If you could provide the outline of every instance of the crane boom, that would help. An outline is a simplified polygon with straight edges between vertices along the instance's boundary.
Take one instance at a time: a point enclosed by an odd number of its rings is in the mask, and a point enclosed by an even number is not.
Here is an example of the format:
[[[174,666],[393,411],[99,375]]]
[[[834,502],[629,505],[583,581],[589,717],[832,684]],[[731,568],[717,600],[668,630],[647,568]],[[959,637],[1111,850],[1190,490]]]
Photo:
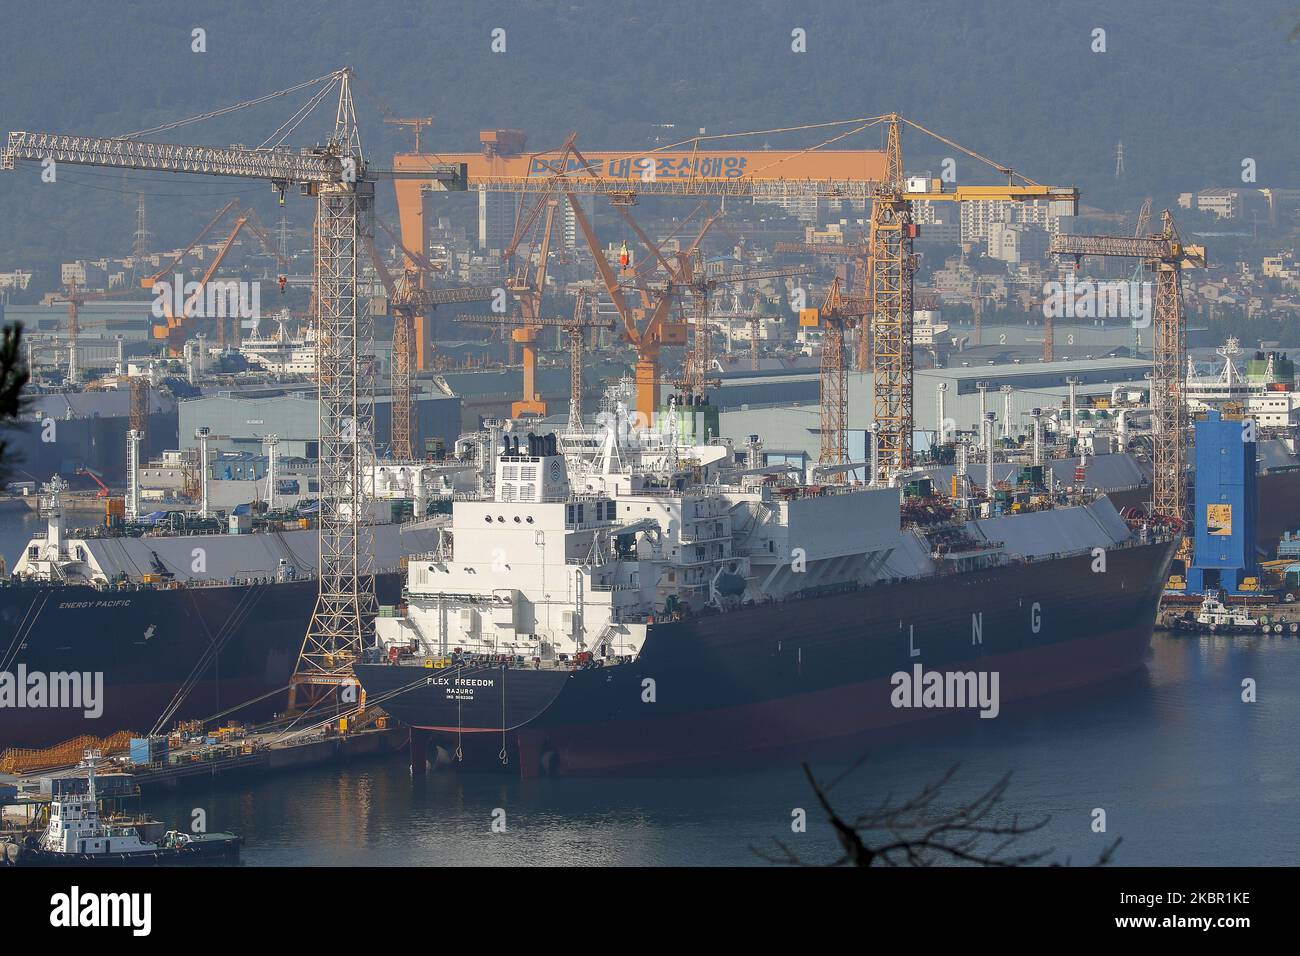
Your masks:
[[[255,150],[239,147],[212,147],[40,132],[12,131],[9,135],[0,166],[9,170],[15,160],[43,160],[49,158],[61,163],[107,167],[251,178],[289,183],[326,183],[343,181],[344,165],[340,156],[322,152],[299,152],[287,149]]]
[[[1174,257],[1188,257],[1190,261],[1185,261],[1184,265],[1204,265],[1204,249],[1199,246],[1185,246],[1171,238],[1156,236],[1139,238],[1122,236],[1099,236],[1068,234],[1059,234],[1052,241],[1048,252],[1059,255],[1122,257],[1149,259],[1162,259]]]

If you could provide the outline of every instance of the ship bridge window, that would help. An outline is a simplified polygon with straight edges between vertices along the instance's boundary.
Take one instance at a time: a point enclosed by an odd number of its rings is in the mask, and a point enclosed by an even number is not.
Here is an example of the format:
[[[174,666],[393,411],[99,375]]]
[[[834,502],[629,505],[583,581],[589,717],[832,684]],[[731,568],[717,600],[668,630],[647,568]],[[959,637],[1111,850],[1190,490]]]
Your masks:
[[[27,553],[29,560],[36,560],[39,555],[39,548],[36,546],[31,546],[27,549]]]

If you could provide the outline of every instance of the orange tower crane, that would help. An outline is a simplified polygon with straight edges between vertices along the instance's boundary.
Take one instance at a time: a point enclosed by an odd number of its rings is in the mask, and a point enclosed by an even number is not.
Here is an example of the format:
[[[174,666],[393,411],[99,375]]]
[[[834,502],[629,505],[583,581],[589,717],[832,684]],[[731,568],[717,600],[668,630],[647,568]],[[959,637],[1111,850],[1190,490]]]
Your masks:
[[[393,457],[398,460],[412,460],[414,456],[413,384],[415,371],[418,367],[416,342],[419,316],[430,316],[438,304],[461,303],[490,300],[503,292],[502,286],[476,286],[433,289],[426,286],[423,280],[426,274],[442,270],[439,266],[420,254],[405,248],[392,228],[376,217],[375,223],[393,240],[404,259],[400,275],[394,275],[377,248],[372,234],[364,234],[363,240],[389,299],[394,318],[391,360],[392,409],[391,444]]]
[[[652,289],[639,274],[635,276],[641,301],[638,307],[630,307],[623,294],[623,287],[601,248],[590,223],[575,195],[570,193],[567,197],[579,227],[592,254],[599,275],[619,315],[625,339],[633,345],[637,354],[635,370],[636,411],[647,425],[653,422],[660,399],[659,358],[663,345],[686,345],[686,326],[671,319],[675,295],[673,287],[674,277],[679,276],[679,267],[672,263],[637,225],[634,230],[653,258],[669,274],[663,289]],[[675,255],[682,261],[693,258],[706,233],[716,219],[716,215],[707,220],[688,247]],[[630,215],[620,207],[619,211],[632,223]]]
[[[564,331],[568,337],[570,360],[570,425],[576,428],[581,422],[583,385],[584,333],[589,329],[612,329],[616,326],[612,319],[602,318],[597,314],[586,316],[590,302],[594,301],[591,290],[581,286],[576,296],[573,317],[539,317],[527,319],[521,315],[512,317],[506,323],[517,328],[525,325],[540,330],[547,327],[555,327]],[[483,314],[466,314],[458,317],[458,321],[465,324],[498,326],[502,321],[496,317]]]
[[[131,289],[121,289],[93,292],[79,292],[75,279],[67,283],[66,301],[68,305],[67,316],[67,335],[69,348],[67,380],[72,386],[80,383],[80,371],[78,345],[80,326],[79,315],[81,306],[87,302],[127,295]]]
[[[229,212],[238,212],[233,225],[223,244],[207,268],[191,294],[184,299],[184,308],[181,315],[174,314],[172,297],[163,297],[161,303],[165,322],[152,328],[154,338],[167,343],[168,354],[174,357],[182,354],[187,331],[187,319],[202,300],[208,285],[242,231],[246,228],[253,232],[263,247],[276,258],[282,277],[289,268],[289,262],[278,249],[253,208],[241,209],[240,201],[236,198],[227,203],[184,249],[159,271],[141,280],[141,288],[151,289],[184,259]],[[217,324],[219,345],[226,346],[228,338],[237,345],[240,340],[240,323],[227,314],[213,317]]]
[[[1042,185],[893,112],[877,119],[886,127],[886,173],[873,198],[871,223],[870,306],[872,329],[873,421],[877,433],[878,465],[874,481],[888,483],[895,474],[911,467],[913,427],[913,278],[916,266],[912,247],[919,230],[913,217],[912,202],[1005,202],[1048,201],[1069,214],[1077,211],[1078,189]],[[946,186],[942,181],[905,177],[900,136],[904,124],[998,170],[1007,180],[1005,185]]]
[[[845,331],[860,324],[869,312],[870,302],[866,296],[853,296],[842,292],[842,277],[837,274],[820,307],[801,310],[800,325],[806,327],[820,327],[822,331],[820,358],[820,441],[819,470],[832,482],[841,483],[846,480],[847,452],[847,403]]]
[[[509,276],[507,287],[518,303],[520,320],[511,331],[511,339],[522,346],[522,398],[512,404],[512,417],[547,414],[547,405],[537,389],[537,345],[541,330],[541,305],[545,288],[557,198],[543,196],[535,202],[533,213],[521,219],[505,252],[506,262],[510,261],[524,237],[529,222],[536,222],[536,217],[545,209],[540,242],[534,237],[529,254],[518,271]]]
[[[694,336],[684,364],[683,375],[677,384],[683,394],[702,397],[711,383],[711,330],[709,326],[709,300],[718,286],[809,275],[813,273],[813,269],[806,267],[740,270],[709,274],[699,270],[698,256],[681,261],[673,285],[674,289],[689,292],[694,302]]]
[[[827,242],[782,242],[774,244],[775,253],[799,253],[847,259],[853,264],[852,284],[846,291],[857,289],[868,292],[871,288],[871,244],[868,237],[858,242],[831,243]],[[858,331],[855,366],[860,372],[871,369],[871,326],[869,311],[857,325]]]

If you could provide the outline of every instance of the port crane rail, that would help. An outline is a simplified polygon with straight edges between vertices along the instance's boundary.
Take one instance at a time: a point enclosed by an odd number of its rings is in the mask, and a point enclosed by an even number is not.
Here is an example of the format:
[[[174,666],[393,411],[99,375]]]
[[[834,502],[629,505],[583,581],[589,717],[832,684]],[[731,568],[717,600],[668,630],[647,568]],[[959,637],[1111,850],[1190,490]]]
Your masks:
[[[407,174],[370,167],[363,153],[352,95],[353,71],[346,67],[287,89],[127,136],[99,137],[24,131],[11,132],[0,156],[0,169],[11,170],[22,160],[184,174],[197,174],[269,181],[283,204],[285,191],[296,184],[302,195],[317,199],[316,300],[319,313],[318,335],[319,427],[318,463],[320,487],[319,542],[319,589],[316,606],[303,643],[290,692],[291,708],[299,691],[316,699],[351,679],[351,664],[363,647],[366,622],[377,611],[369,550],[360,518],[364,503],[362,474],[373,459],[373,388],[363,356],[370,319],[357,294],[359,275],[358,250],[373,212],[374,181]],[[140,136],[169,130],[316,86],[309,103],[272,135],[284,139],[333,91],[338,90],[335,123],[326,143],[298,151],[278,145],[269,148],[221,147],[142,141]],[[443,183],[445,188],[464,188],[464,167],[435,163],[419,175]]]

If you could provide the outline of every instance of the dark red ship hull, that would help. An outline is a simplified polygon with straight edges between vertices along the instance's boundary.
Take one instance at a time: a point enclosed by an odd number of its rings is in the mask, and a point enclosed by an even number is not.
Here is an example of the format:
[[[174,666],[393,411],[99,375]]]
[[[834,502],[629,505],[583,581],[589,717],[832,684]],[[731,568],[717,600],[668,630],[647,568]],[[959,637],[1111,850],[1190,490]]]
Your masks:
[[[894,675],[912,671],[997,674],[998,714],[1020,702],[1117,678],[1141,668],[1147,655],[1158,598],[1174,546],[1159,543],[1108,552],[1103,572],[1090,554],[1010,565],[957,575],[912,580],[654,624],[636,660],[577,669],[564,675],[498,666],[491,684],[478,684],[469,702],[428,692],[404,693],[400,689],[419,678],[418,668],[385,664],[361,665],[357,673],[372,699],[389,694],[382,706],[413,729],[417,762],[428,740],[470,762],[508,763],[527,775],[556,772],[582,774],[621,772],[761,753],[835,739],[894,732],[897,728],[939,718],[982,720],[978,709],[897,705]]]

